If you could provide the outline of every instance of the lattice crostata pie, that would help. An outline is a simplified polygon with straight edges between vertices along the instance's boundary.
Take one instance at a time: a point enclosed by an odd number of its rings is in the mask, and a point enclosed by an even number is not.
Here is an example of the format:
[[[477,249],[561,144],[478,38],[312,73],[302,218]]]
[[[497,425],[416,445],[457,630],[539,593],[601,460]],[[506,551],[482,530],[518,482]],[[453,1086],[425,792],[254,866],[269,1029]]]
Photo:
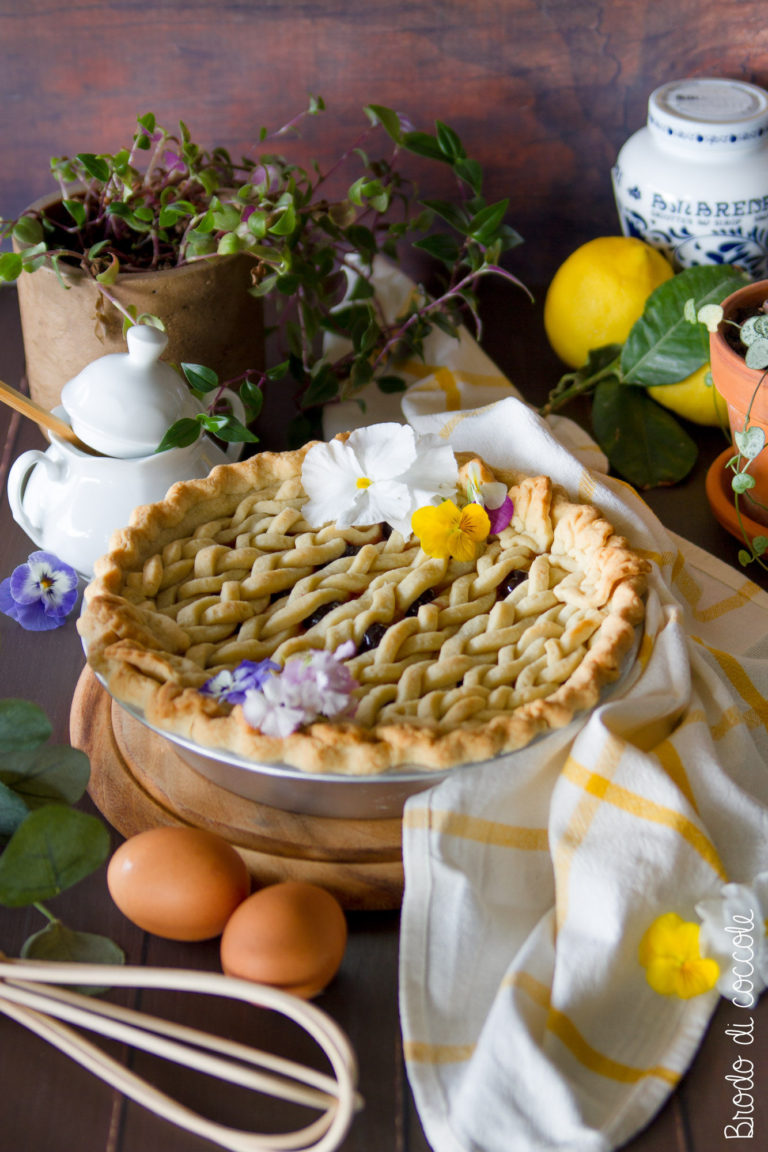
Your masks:
[[[79,625],[90,663],[119,701],[142,709],[149,724],[209,748],[225,749],[260,763],[283,763],[311,772],[372,774],[407,765],[436,770],[487,759],[523,746],[539,734],[568,723],[576,712],[595,706],[602,686],[616,678],[642,619],[646,564],[591,505],[572,502],[546,478],[491,470],[475,457],[450,453],[457,493],[503,482],[515,508],[508,524],[480,540],[471,523],[477,503],[458,508],[441,538],[458,544],[451,553],[408,532],[404,522],[349,523],[373,482],[361,473],[353,482],[355,509],[319,526],[308,521],[305,460],[312,444],[294,453],[262,453],[242,463],[218,467],[205,479],[176,484],[161,503],[135,509],[130,526],[113,535],[110,553],[98,560]],[[246,695],[267,713],[266,696],[292,668],[295,682],[315,660],[322,684],[333,697],[333,663],[348,707],[322,708],[294,726],[255,725],[243,694],[215,692],[211,685],[235,683],[241,669],[259,672]],[[377,487],[397,503],[401,489],[383,482]],[[428,518],[445,493],[437,491]]]

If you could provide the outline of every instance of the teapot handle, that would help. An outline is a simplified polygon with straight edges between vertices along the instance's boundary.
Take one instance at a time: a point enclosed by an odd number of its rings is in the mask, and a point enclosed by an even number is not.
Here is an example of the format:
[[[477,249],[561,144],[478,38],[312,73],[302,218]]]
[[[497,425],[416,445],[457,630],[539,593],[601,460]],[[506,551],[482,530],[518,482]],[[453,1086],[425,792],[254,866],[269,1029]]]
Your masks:
[[[59,470],[57,466],[44,452],[32,449],[24,453],[15,460],[9,472],[7,484],[7,493],[13,517],[28,536],[34,541],[38,540],[42,525],[32,521],[23,507],[23,497],[28,477],[34,467],[39,465],[52,473],[51,479],[55,479]]]
[[[245,420],[245,408],[243,403],[238,394],[230,389],[226,388],[222,390],[221,395],[228,400],[232,408],[233,415],[244,424]],[[227,444],[224,450],[227,458],[233,461],[237,461],[241,453],[243,447],[241,443],[232,442]]]

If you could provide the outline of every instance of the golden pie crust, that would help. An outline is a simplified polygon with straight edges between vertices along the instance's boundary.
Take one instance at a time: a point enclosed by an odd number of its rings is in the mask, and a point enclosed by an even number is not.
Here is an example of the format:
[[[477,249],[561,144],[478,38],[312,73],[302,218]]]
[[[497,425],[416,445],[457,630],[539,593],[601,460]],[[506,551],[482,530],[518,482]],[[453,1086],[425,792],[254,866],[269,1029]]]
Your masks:
[[[207,478],[174,484],[163,501],[134,510],[129,526],[113,534],[108,554],[97,562],[78,627],[91,665],[117,700],[142,710],[148,724],[210,749],[225,750],[261,764],[278,763],[313,772],[371,775],[406,766],[440,770],[493,757],[518,748],[596,704],[602,687],[618,676],[642,617],[647,564],[591,505],[572,501],[546,477],[490,469],[480,460],[483,478],[505,481],[515,505],[510,526],[481,545],[474,563],[434,559],[424,555],[415,536],[407,539],[379,524],[361,528],[311,527],[304,519],[301,468],[308,445],[296,452],[262,453],[241,463],[216,467]],[[246,723],[241,710],[198,691],[210,677],[245,660],[284,659],[310,649],[333,650],[351,638],[359,650],[346,664],[359,685],[354,719],[316,721],[283,739],[266,736]],[[461,471],[478,457],[456,454]]]

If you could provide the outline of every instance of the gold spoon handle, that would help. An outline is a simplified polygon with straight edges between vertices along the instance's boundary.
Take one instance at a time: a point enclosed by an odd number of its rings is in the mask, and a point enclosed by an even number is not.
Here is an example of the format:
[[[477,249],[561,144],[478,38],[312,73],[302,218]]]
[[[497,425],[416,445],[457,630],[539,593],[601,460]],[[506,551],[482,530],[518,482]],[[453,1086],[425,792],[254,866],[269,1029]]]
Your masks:
[[[4,403],[12,408],[81,450],[94,455],[102,455],[81,441],[69,424],[34,401],[21,392],[0,380],[0,402]]]

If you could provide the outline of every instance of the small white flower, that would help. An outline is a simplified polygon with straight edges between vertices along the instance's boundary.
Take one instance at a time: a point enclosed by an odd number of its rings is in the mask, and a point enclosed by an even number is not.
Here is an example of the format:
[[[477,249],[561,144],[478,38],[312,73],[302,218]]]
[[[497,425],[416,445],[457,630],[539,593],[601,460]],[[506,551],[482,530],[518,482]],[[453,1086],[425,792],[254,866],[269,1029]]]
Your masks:
[[[753,997],[755,1003],[760,994],[768,985],[768,872],[763,872],[749,885],[730,883],[723,886],[719,895],[699,902],[695,908],[702,921],[700,940],[702,954],[716,960],[721,968],[717,986],[720,994],[742,1006]]]
[[[302,483],[309,498],[303,509],[305,520],[314,527],[333,522],[340,528],[373,524],[384,521],[407,537],[410,533],[410,517],[419,506],[455,492],[458,472],[452,449],[436,437],[428,436],[418,438],[410,426],[388,423],[354,430],[345,442],[337,441],[314,445],[305,456],[302,472]]]

